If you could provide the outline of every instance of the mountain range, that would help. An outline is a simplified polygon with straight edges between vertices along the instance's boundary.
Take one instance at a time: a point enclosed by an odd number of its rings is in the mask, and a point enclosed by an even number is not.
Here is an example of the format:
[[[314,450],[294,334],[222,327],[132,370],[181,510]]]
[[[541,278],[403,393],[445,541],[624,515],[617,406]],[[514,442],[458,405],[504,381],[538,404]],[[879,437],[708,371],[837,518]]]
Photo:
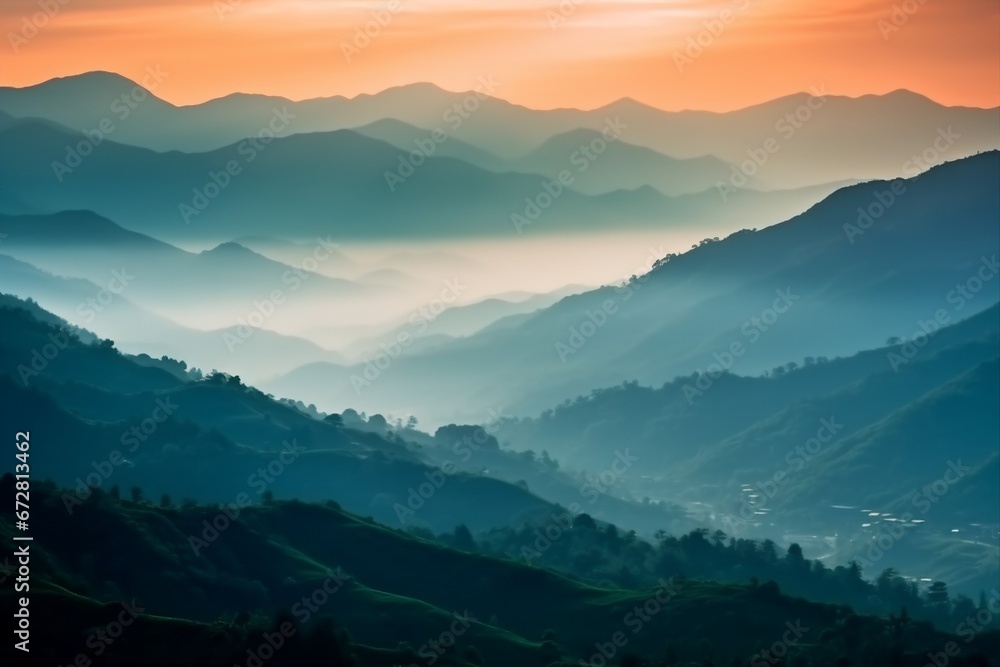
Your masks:
[[[0,490],[26,509],[0,518],[0,535],[30,552],[30,622],[35,658],[49,664],[145,665],[558,667],[871,666],[1000,667],[1000,483],[1000,108],[949,107],[907,90],[848,98],[819,87],[730,112],[665,111],[625,98],[595,109],[532,109],[505,101],[506,84],[490,74],[462,93],[419,82],[368,95],[298,100],[239,93],[193,105],[174,105],[173,73],[151,66],[135,81],[105,71],[0,89],[0,389],[18,454],[0,467]],[[25,562],[0,558],[0,601],[26,609]]]
[[[112,140],[160,151],[204,151],[234,144],[267,128],[277,109],[296,115],[291,124],[275,134],[308,133],[365,127],[388,118],[425,130],[425,139],[438,127],[450,137],[506,161],[522,159],[556,136],[582,129],[601,131],[610,119],[620,118],[625,125],[624,142],[682,160],[712,156],[736,165],[771,138],[781,145],[759,177],[774,187],[793,188],[856,179],[902,177],[904,164],[933,146],[940,130],[950,127],[956,136],[947,157],[960,158],[986,148],[1000,148],[997,136],[997,109],[946,107],[907,90],[850,98],[827,94],[821,87],[729,113],[697,111],[665,112],[627,98],[591,111],[568,109],[538,111],[506,102],[490,94],[503,91],[502,84],[489,77],[474,91],[448,92],[430,84],[414,84],[354,98],[330,97],[296,102],[277,97],[237,94],[195,105],[176,107],[134,82],[104,71],[50,80],[27,88],[0,88],[0,111],[18,118],[44,118],[81,132],[97,128],[106,117],[115,125]],[[155,79],[169,86],[169,74],[161,72]]]
[[[343,404],[423,415],[433,421],[438,397],[447,397],[449,413],[475,422],[478,405],[502,406],[519,414],[597,389],[633,380],[659,384],[678,376],[714,368],[754,375],[808,356],[842,356],[879,346],[892,336],[909,338],[921,333],[920,324],[940,311],[949,323],[990,307],[1000,295],[996,273],[998,204],[994,186],[1000,176],[1000,153],[990,152],[941,166],[913,180],[858,184],[838,191],[797,217],[761,230],[745,230],[667,259],[646,276],[567,298],[513,326],[487,330],[438,350],[399,355],[388,369],[374,373],[367,363],[343,367],[319,362],[265,384],[268,390],[287,395],[325,395]],[[434,387],[432,402],[419,402],[417,387]]]

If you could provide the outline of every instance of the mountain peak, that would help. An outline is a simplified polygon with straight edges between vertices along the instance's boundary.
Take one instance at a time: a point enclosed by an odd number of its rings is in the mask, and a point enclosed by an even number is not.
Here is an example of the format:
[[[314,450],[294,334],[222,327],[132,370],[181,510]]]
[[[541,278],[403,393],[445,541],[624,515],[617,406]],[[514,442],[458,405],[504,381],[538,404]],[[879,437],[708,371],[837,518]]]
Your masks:
[[[6,229],[18,229],[18,233],[25,236],[40,235],[55,235],[61,238],[72,238],[84,243],[124,243],[165,246],[163,242],[125,228],[113,221],[91,210],[75,209],[42,214],[24,215],[10,215],[0,214],[0,224]]]
[[[645,111],[662,112],[663,110],[642,102],[634,98],[626,96],[613,101],[594,110],[597,111],[603,110],[609,112],[616,111],[620,113],[640,111]]]
[[[62,111],[64,116],[72,116],[68,108],[106,114],[111,103],[126,94],[135,95],[137,90],[146,92],[148,97],[143,105],[173,106],[159,98],[148,88],[137,81],[144,81],[155,89],[154,76],[166,76],[166,72],[155,74],[154,68],[148,68],[150,73],[138,72],[136,81],[118,73],[106,71],[93,71],[52,78],[39,83],[23,87],[0,87],[5,97],[10,99],[14,106],[5,106],[6,111],[22,116],[28,115],[54,117],[47,113],[39,113],[39,107]]]
[[[210,249],[204,251],[200,254],[204,255],[229,256],[243,256],[257,254],[248,248],[234,241],[226,241]]]
[[[57,87],[63,89],[67,87],[74,89],[83,87],[91,91],[95,89],[102,90],[112,87],[118,88],[125,87],[131,88],[140,84],[118,73],[101,70],[92,71],[52,78],[34,85],[25,87],[21,90],[51,88]]]

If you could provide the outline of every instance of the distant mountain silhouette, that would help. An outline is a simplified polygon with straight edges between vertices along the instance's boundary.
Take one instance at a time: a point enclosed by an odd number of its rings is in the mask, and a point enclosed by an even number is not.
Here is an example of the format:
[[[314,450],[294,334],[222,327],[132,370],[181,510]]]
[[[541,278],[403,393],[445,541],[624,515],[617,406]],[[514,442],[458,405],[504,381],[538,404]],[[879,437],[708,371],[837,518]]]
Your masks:
[[[400,150],[408,153],[412,151],[425,152],[428,133],[426,129],[391,118],[383,118],[363,126],[352,128],[357,133],[388,143]],[[504,159],[490,152],[455,138],[450,138],[434,146],[432,154],[441,157],[451,157],[496,173],[515,171],[512,161]],[[541,173],[529,169],[528,173]]]
[[[940,309],[951,323],[992,305],[1000,295],[993,257],[998,253],[1000,153],[994,152],[943,165],[914,180],[895,183],[899,196],[891,194],[891,182],[871,182],[842,189],[796,218],[763,230],[741,232],[670,259],[641,280],[567,298],[509,329],[483,332],[429,354],[406,356],[393,362],[392,372],[365,387],[359,402],[350,377],[363,375],[364,365],[347,368],[313,364],[267,386],[285,394],[317,395],[321,388],[332,401],[350,401],[362,407],[406,405],[428,418],[441,413],[437,404],[446,399],[452,412],[467,404],[473,412],[462,416],[473,421],[475,408],[464,397],[475,392],[478,404],[505,405],[517,412],[529,412],[584,392],[634,379],[654,385],[719,363],[737,342],[742,352],[727,363],[734,372],[753,375],[807,356],[838,356],[879,346],[890,336],[910,336]],[[964,297],[952,291],[972,279],[980,288]],[[888,203],[890,195],[895,198],[878,218],[879,196]],[[435,397],[415,407],[416,392]],[[979,280],[979,272],[994,279]]]
[[[434,148],[434,154],[456,158],[496,173],[515,172],[545,175],[549,178],[557,178],[565,169],[575,174],[574,189],[587,194],[602,194],[618,190],[633,190],[649,184],[667,196],[698,193],[715,187],[718,182],[729,180],[732,174],[731,165],[711,156],[681,160],[675,159],[649,149],[633,145],[623,140],[608,144],[607,150],[601,149],[601,159],[591,161],[583,151],[594,141],[599,148],[605,141],[597,130],[578,129],[551,137],[528,154],[516,159],[504,160],[493,154],[456,139],[449,139]],[[426,148],[427,131],[392,119],[384,119],[355,130],[359,133],[385,141],[407,152]],[[753,188],[759,184],[751,177],[744,187]],[[589,166],[581,173],[576,173],[584,161]]]
[[[484,94],[448,92],[430,84],[412,84],[354,98],[330,97],[293,102],[273,96],[235,94],[193,106],[176,107],[150,94],[147,100],[111,106],[124,95],[132,95],[137,84],[115,74],[95,72],[50,81],[22,89],[0,88],[0,110],[13,116],[46,118],[79,131],[93,130],[106,118],[115,124],[113,140],[159,150],[202,151],[230,145],[267,127],[276,109],[287,109],[296,119],[278,135],[359,128],[388,118],[421,128],[428,135],[438,127],[452,138],[506,160],[520,159],[553,137],[582,128],[600,131],[610,118],[619,117],[627,126],[622,140],[679,159],[712,155],[732,164],[741,164],[773,138],[779,147],[759,169],[759,181],[775,188],[791,188],[857,179],[902,177],[904,165],[933,146],[939,131],[950,127],[957,136],[943,159],[957,159],[985,149],[1000,148],[1000,137],[996,131],[1000,109],[947,108],[908,90],[853,98],[826,95],[822,106],[804,92],[727,113],[696,111],[666,112],[626,99],[589,111],[568,109],[535,111]],[[475,110],[455,112],[465,104]]]
[[[115,340],[118,348],[134,354],[145,353],[184,359],[194,367],[208,370],[221,365],[229,371],[251,379],[263,379],[320,359],[343,364],[341,355],[299,338],[279,334],[264,328],[254,329],[252,336],[236,326],[210,331],[187,328],[136,304],[128,298],[128,290],[112,295],[104,287],[87,280],[57,276],[0,253],[0,281],[7,292],[25,298],[32,298],[51,312],[91,330],[102,338]]]
[[[437,238],[449,236],[511,236],[536,230],[540,233],[596,231],[614,223],[617,227],[692,226],[710,221],[717,226],[736,227],[740,219],[775,221],[801,211],[833,189],[833,185],[784,192],[760,193],[745,189],[722,198],[716,188],[672,199],[648,186],[596,196],[585,195],[542,176],[513,173],[496,174],[449,157],[430,157],[417,168],[404,161],[404,153],[387,143],[346,130],[285,137],[266,144],[245,141],[206,153],[161,153],[104,140],[67,172],[67,153],[82,140],[41,122],[26,122],[15,130],[0,131],[0,177],[24,205],[45,210],[87,209],[112,218],[128,228],[165,239],[194,238],[219,241],[244,236],[270,236],[279,220],[284,234],[294,237],[334,234],[341,238]]]
[[[7,234],[1,252],[54,273],[84,278],[104,289],[111,289],[155,312],[177,322],[199,328],[227,327],[260,308],[253,304],[269,299],[277,289],[282,295],[281,309],[288,312],[315,307],[316,302],[346,304],[377,293],[379,289],[313,273],[274,261],[231,242],[201,253],[193,253],[126,229],[90,211],[66,211],[54,215],[38,216],[0,216],[0,233]],[[189,297],[198,295],[196,302]]]

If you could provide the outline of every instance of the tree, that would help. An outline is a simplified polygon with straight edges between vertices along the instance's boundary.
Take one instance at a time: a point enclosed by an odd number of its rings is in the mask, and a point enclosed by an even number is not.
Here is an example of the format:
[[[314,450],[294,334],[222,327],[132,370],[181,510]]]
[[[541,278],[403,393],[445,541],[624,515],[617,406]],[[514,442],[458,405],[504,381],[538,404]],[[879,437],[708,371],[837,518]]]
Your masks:
[[[889,631],[893,641],[893,647],[896,653],[901,653],[906,629],[911,620],[905,607],[902,607],[899,616],[892,614],[889,615],[888,620]]]
[[[763,558],[766,563],[775,563],[778,561],[777,546],[771,539],[766,539],[760,543],[760,551]]]
[[[369,430],[374,430],[379,433],[385,433],[389,428],[389,424],[383,415],[377,413],[370,416],[367,421]]]
[[[137,486],[133,486],[130,491],[132,502],[138,503],[142,500],[143,494],[141,488]]]
[[[800,545],[796,543],[792,543],[787,550],[786,561],[794,570],[808,569],[808,563],[806,562]]]
[[[890,567],[885,569],[876,579],[876,585],[880,592],[885,593],[891,591],[898,574],[895,569]]]
[[[460,524],[455,528],[454,535],[454,545],[457,549],[470,552],[475,551],[477,547],[470,530],[465,524]]]
[[[435,439],[453,446],[463,444],[474,451],[481,449],[495,451],[499,451],[499,444],[496,438],[488,433],[482,426],[474,425],[466,425],[448,424],[437,429],[434,433]],[[534,455],[532,452],[532,461]]]
[[[337,428],[343,427],[344,423],[343,417],[339,414],[333,413],[325,417],[323,421]]]
[[[946,583],[941,581],[936,581],[931,584],[927,594],[927,602],[932,605],[947,607],[949,600],[949,596]]]

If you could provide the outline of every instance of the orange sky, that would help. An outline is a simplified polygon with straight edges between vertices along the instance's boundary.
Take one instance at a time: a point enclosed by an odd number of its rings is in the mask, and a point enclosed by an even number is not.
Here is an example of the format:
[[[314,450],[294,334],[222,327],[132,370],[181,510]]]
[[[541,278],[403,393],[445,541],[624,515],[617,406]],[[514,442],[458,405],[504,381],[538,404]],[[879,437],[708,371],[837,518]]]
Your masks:
[[[137,79],[148,65],[171,73],[155,94],[177,104],[191,104],[237,91],[275,94],[295,99],[342,94],[349,96],[418,81],[430,81],[452,91],[474,88],[479,77],[491,75],[501,83],[495,95],[533,108],[595,107],[626,95],[664,109],[696,108],[724,111],[822,85],[831,93],[855,96],[907,88],[949,105],[1000,106],[1000,2],[994,0],[521,0],[6,0],[0,8],[5,45],[0,46],[0,84],[19,86],[90,70],[109,70]],[[346,57],[343,49],[379,8],[390,19],[366,47]],[[689,41],[700,39],[705,46],[688,61],[678,61]],[[40,13],[42,5],[59,8],[50,17]],[[25,22],[41,25],[34,37]],[[709,33],[705,22],[714,23],[717,35]]]

